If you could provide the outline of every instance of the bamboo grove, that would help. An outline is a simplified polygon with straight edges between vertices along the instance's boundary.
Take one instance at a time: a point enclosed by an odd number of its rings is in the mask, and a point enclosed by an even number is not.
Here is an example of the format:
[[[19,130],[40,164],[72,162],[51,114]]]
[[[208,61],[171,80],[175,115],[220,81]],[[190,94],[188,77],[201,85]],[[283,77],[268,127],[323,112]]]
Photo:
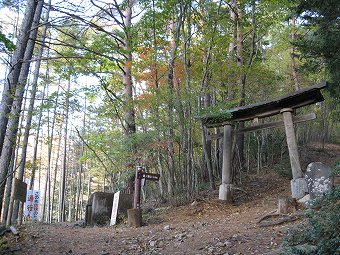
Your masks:
[[[9,224],[22,219],[22,204],[13,199],[12,184],[15,178],[26,181],[30,189],[41,190],[41,221],[48,222],[81,220],[84,216],[84,208],[89,195],[95,191],[130,191],[136,165],[144,165],[150,172],[161,173],[160,182],[146,185],[143,195],[162,201],[179,202],[192,197],[202,189],[215,189],[220,179],[222,160],[222,140],[207,140],[208,133],[220,130],[206,130],[196,118],[202,114],[217,114],[222,110],[266,100],[297,90],[326,79],[336,84],[336,64],[339,58],[338,46],[328,47],[330,59],[318,48],[313,52],[301,38],[312,37],[310,31],[318,31],[318,27],[304,16],[309,8],[323,14],[324,8],[307,6],[304,1],[248,0],[193,0],[55,1],[29,0],[25,1],[1,1],[1,11],[10,13],[9,18],[1,19],[2,96],[0,118],[0,199],[2,223]],[[266,170],[288,167],[283,129],[278,128],[240,135],[233,142],[233,168],[236,186],[248,174],[265,174]],[[318,120],[298,126],[297,134],[300,146],[314,141],[323,142],[334,140],[339,129],[337,100],[333,93],[323,103],[309,107],[317,112]],[[332,4],[339,7],[339,3],[326,1],[325,5]],[[339,26],[333,36],[339,39]],[[331,21],[334,14],[326,13]]]

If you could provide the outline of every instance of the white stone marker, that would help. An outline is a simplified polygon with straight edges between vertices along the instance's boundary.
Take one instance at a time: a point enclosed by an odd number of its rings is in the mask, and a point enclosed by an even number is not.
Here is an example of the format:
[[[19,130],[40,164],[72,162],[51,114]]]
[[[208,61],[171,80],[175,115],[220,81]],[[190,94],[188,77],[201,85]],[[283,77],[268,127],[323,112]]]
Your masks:
[[[114,196],[112,210],[110,224],[110,226],[117,224],[116,223],[118,213],[118,209],[119,201],[120,191],[119,191],[115,193]]]
[[[306,177],[308,190],[311,199],[314,199],[322,196],[329,193],[331,191],[332,185],[331,168],[327,166],[320,162],[313,162],[308,165],[306,173]]]

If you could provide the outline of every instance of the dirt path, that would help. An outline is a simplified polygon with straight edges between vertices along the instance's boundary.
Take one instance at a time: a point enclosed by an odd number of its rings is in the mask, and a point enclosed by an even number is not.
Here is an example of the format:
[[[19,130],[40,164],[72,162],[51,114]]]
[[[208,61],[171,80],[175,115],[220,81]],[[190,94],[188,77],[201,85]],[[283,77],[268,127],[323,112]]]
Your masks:
[[[47,225],[43,224],[25,225],[21,227],[19,236],[7,235],[11,250],[18,250],[12,252],[2,253],[0,248],[0,254],[26,254],[30,255],[45,254],[107,255],[120,254],[227,254],[275,254],[288,228],[304,223],[303,219],[288,223],[269,227],[262,227],[257,223],[258,219],[277,208],[277,202],[279,197],[290,195],[290,187],[289,180],[271,172],[263,175],[263,177],[253,176],[248,177],[240,187],[247,192],[236,192],[237,205],[226,205],[217,200],[218,192],[203,195],[192,204],[173,208],[157,209],[144,216],[145,226],[136,229],[128,228],[124,223],[114,227],[88,227],[84,228],[74,223]],[[302,160],[308,157],[307,161],[323,161],[331,164],[339,156],[340,146],[329,148],[329,152],[302,153]]]
[[[11,254],[78,254],[88,255],[95,254],[217,254],[269,254],[277,249],[286,231],[293,223],[286,224],[270,227],[260,227],[257,222],[260,217],[277,208],[277,197],[289,194],[289,181],[277,175],[270,174],[266,178],[252,177],[244,185],[245,190],[250,192],[247,197],[239,195],[240,205],[226,205],[215,199],[204,198],[186,206],[160,210],[155,210],[146,216],[147,225],[137,229],[129,228],[123,224],[116,227],[90,227],[84,228],[75,224],[56,224],[52,225],[38,224],[23,226],[20,230],[20,236],[12,239],[11,249],[19,249]]]

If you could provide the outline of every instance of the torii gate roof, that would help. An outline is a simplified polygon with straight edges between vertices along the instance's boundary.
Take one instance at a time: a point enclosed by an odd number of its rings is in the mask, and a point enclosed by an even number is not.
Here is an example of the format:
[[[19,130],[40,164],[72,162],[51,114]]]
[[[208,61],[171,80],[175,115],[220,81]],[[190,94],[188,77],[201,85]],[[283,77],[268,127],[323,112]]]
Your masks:
[[[322,101],[324,100],[320,90],[327,86],[327,82],[322,82],[322,83],[300,90],[296,92],[292,93],[267,101],[252,104],[240,107],[229,109],[224,112],[227,114],[232,114],[232,115],[228,122],[224,121],[220,121],[220,123],[216,117],[201,117],[202,123],[208,127],[215,127],[222,126],[227,123],[233,122],[244,121],[250,120],[256,118],[262,118],[272,116],[280,113],[281,110],[285,108],[290,108],[295,109]]]

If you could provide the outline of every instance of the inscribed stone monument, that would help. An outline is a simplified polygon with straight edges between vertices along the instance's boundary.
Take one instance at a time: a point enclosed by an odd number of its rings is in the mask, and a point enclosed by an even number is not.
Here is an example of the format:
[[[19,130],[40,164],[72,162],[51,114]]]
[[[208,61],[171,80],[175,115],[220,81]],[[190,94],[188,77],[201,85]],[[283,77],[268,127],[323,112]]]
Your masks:
[[[91,209],[91,219],[88,223],[90,224],[88,225],[104,225],[109,223],[111,215],[112,209],[113,198],[114,194],[112,193],[98,192],[94,192],[92,198],[92,202],[90,207]]]
[[[327,166],[320,162],[313,162],[308,165],[306,173],[306,177],[308,190],[311,199],[314,199],[322,196],[330,192],[332,187],[332,185],[331,168]]]

